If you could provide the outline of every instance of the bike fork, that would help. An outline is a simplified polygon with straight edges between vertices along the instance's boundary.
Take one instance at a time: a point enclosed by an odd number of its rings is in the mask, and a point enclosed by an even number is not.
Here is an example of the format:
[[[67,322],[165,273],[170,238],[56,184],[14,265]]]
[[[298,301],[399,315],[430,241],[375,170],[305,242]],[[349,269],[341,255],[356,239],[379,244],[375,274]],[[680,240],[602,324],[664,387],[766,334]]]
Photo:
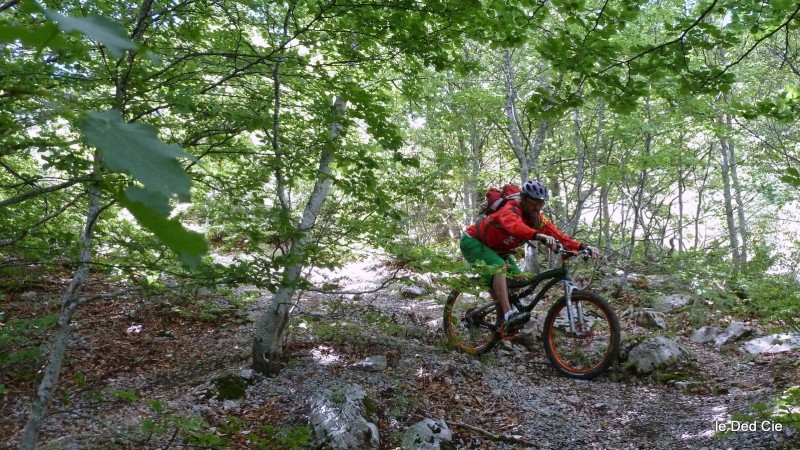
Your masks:
[[[570,331],[574,336],[576,333],[575,323],[576,319],[579,324],[582,324],[584,320],[583,313],[583,305],[579,302],[573,311],[572,296],[573,292],[578,288],[571,280],[565,280],[563,281],[565,288],[565,297]]]

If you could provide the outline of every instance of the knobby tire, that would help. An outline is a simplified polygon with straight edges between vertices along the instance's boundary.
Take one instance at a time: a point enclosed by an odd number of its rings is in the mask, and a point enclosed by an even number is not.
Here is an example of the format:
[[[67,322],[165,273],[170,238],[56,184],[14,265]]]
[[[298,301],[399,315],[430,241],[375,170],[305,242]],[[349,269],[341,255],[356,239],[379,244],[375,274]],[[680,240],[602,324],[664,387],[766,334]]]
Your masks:
[[[584,291],[575,291],[572,296],[573,311],[577,311],[577,305],[582,304],[587,321],[583,327],[576,323],[576,331],[574,335],[569,328],[565,296],[560,298],[549,310],[544,323],[542,337],[545,353],[551,364],[562,373],[572,378],[591,379],[604,372],[618,357],[620,342],[620,328],[619,321],[613,310],[604,299],[593,293]]]
[[[448,297],[444,310],[443,323],[446,335],[451,345],[471,355],[479,355],[488,352],[498,344],[502,337],[498,332],[502,319],[501,309],[499,305],[494,302],[487,291],[476,295],[466,294],[460,291],[452,291]],[[468,312],[479,309],[486,311],[482,314],[468,318]]]

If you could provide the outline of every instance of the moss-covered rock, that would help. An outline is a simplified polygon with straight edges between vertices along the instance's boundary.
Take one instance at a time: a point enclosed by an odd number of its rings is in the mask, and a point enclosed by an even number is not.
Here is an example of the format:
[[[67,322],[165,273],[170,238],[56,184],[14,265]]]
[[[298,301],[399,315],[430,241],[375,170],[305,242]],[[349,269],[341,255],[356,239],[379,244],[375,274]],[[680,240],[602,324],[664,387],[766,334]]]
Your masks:
[[[213,385],[216,392],[216,398],[223,400],[236,400],[244,398],[246,393],[247,383],[241,376],[239,373],[231,371],[230,372],[226,372],[213,380]]]

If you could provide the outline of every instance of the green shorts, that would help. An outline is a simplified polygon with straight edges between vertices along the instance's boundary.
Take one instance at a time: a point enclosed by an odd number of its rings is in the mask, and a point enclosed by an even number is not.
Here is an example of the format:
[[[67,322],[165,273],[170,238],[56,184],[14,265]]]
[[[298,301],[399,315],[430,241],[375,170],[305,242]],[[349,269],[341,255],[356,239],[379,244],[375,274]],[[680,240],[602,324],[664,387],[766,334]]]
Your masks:
[[[514,258],[510,256],[502,257],[496,252],[484,244],[478,239],[462,233],[460,244],[460,250],[467,261],[473,266],[478,266],[483,277],[484,282],[491,288],[493,275],[499,273],[514,275],[522,273],[517,264]]]

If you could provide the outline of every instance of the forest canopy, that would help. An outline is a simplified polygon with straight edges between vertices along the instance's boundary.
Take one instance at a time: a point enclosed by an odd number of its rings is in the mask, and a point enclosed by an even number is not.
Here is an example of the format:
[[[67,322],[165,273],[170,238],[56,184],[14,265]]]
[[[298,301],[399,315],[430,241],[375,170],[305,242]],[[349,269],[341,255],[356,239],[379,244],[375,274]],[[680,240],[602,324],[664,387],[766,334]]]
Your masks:
[[[289,312],[281,303],[309,285],[303,274],[311,267],[335,267],[364,249],[408,262],[419,271],[444,272],[461,263],[456,244],[462,229],[472,222],[487,186],[540,179],[553,193],[546,213],[567,233],[602,249],[609,267],[636,270],[646,267],[714,280],[750,296],[749,312],[790,320],[798,313],[798,300],[758,286],[797,286],[800,113],[800,4],[790,1],[672,1],[494,0],[345,2],[338,0],[276,1],[10,1],[0,4],[0,270],[13,271],[30,265],[71,270],[72,283],[62,300],[66,321],[80,304],[79,286],[90,272],[135,286],[255,286],[274,292],[273,318],[259,323],[259,336],[274,335],[254,344],[255,367],[271,372],[265,355],[279,351]]]

